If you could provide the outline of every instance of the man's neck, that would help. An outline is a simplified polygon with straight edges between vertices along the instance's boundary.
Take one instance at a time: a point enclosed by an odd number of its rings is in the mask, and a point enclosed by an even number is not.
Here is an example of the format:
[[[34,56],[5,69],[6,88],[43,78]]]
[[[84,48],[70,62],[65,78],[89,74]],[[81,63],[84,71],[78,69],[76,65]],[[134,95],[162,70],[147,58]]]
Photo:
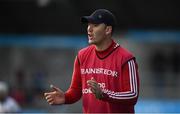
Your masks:
[[[96,51],[103,51],[107,49],[111,44],[112,43],[112,39],[110,38],[106,39],[108,40],[104,40],[104,42],[100,43],[102,44],[96,45]]]

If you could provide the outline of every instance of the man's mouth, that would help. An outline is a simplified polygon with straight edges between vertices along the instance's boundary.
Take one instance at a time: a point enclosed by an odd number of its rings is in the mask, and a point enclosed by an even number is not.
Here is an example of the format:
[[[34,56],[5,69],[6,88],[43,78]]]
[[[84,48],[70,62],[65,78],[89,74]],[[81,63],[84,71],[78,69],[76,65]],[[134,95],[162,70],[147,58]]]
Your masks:
[[[89,41],[90,40],[94,39],[93,38],[93,35],[92,34],[88,34]]]

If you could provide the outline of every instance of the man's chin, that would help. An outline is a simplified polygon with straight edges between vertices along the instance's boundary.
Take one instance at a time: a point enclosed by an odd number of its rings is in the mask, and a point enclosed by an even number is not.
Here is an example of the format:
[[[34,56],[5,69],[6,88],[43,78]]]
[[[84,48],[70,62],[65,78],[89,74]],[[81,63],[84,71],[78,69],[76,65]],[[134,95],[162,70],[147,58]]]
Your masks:
[[[91,44],[95,44],[95,42],[89,40],[88,42],[91,46]]]

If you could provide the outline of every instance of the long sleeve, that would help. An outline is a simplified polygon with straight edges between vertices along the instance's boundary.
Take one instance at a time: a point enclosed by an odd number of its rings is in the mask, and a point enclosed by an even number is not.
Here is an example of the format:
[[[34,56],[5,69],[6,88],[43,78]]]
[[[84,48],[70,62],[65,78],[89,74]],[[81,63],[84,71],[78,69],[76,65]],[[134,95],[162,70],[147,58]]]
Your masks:
[[[80,67],[80,65],[78,59],[78,57],[76,57],[74,64],[74,69],[72,77],[71,84],[69,88],[65,93],[65,104],[71,104],[77,101],[81,98],[82,94],[82,88],[81,84],[82,86],[81,82],[82,84],[81,80]]]
[[[120,82],[123,83],[123,90],[117,92],[111,93],[113,92],[103,91],[103,96],[104,96],[102,100],[107,102],[114,103],[118,103],[123,104],[132,105],[136,104],[139,92],[139,80],[137,64],[135,61],[136,60],[131,60],[129,61],[125,64],[124,65],[122,69],[122,74],[123,80]]]

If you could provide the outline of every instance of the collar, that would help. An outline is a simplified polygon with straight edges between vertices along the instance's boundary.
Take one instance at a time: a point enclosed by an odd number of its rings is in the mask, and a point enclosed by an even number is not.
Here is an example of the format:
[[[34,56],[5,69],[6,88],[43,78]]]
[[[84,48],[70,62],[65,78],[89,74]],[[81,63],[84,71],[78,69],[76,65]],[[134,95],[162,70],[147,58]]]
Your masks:
[[[117,43],[113,40],[112,41],[112,42],[110,46],[106,49],[102,51],[99,51],[95,50],[97,56],[101,59],[105,58],[112,53],[113,49],[114,51],[118,46],[119,48],[119,44]]]

